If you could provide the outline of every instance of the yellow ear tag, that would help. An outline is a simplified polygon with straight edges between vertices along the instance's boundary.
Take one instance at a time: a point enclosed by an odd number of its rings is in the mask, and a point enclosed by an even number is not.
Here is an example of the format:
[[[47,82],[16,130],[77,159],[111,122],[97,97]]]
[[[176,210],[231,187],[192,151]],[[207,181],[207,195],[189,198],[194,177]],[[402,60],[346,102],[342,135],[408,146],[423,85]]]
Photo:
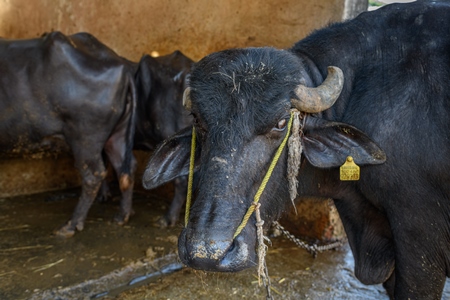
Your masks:
[[[360,167],[354,163],[352,156],[348,156],[345,162],[340,168],[340,180],[343,181],[355,181],[359,180],[360,176]]]

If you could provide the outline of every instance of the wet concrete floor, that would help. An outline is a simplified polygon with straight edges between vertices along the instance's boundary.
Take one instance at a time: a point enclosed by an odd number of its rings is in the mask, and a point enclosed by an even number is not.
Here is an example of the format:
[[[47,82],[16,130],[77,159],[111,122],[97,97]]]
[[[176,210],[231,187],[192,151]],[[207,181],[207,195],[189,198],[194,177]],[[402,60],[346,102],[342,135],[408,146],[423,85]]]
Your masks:
[[[181,266],[176,254],[177,237],[181,227],[161,229],[155,224],[170,203],[170,199],[150,193],[136,193],[134,199],[135,214],[127,226],[120,227],[111,221],[118,208],[118,202],[95,203],[91,209],[84,230],[68,240],[52,236],[53,230],[68,220],[77,201],[79,190],[74,190],[20,197],[0,199],[0,299],[194,299],[266,299],[266,288],[258,286],[255,268],[234,274],[205,273]],[[282,238],[274,238],[268,252],[267,261],[274,299],[389,299],[381,286],[364,286],[353,276],[353,258],[347,245],[338,250],[321,253],[314,259],[304,250],[296,248],[292,243]],[[448,287],[442,299],[450,299],[450,293]]]

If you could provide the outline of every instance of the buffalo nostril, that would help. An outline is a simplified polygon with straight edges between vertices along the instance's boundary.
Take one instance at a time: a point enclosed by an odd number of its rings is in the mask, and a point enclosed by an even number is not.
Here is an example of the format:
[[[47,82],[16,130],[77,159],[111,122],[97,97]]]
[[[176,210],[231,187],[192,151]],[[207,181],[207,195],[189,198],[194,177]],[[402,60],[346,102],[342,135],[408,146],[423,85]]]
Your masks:
[[[236,245],[235,241],[233,241],[227,251],[227,253],[228,253],[232,252],[235,248],[235,243]]]
[[[249,267],[255,266],[256,257],[255,248],[254,239],[248,238],[247,239],[242,236],[238,236],[229,246],[226,252],[218,263],[216,267],[216,271],[229,272],[234,272],[242,270]]]
[[[254,238],[244,238],[243,234],[248,234],[245,232],[234,239],[228,239],[206,238],[203,236],[195,236],[189,235],[189,230],[183,230],[179,240],[179,256],[183,263],[193,268],[209,271],[230,272],[239,271],[255,265],[255,255],[254,246],[255,248]],[[254,236],[254,232],[250,232],[250,236]]]

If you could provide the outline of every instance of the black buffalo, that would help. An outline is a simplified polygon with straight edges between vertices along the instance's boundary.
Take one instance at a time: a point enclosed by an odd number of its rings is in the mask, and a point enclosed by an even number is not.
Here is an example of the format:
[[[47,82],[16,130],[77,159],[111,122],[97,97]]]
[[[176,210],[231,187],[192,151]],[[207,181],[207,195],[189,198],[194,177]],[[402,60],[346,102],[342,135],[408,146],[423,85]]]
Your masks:
[[[66,36],[59,32],[53,32],[36,39],[22,40],[0,40],[0,68],[2,72],[0,79],[0,151],[3,156],[16,155],[25,155],[31,153],[53,151],[72,151],[76,167],[80,173],[82,182],[81,196],[70,221],[56,232],[62,236],[70,236],[84,227],[84,221],[106,172],[102,159],[102,151],[104,151],[119,177],[120,187],[123,194],[120,213],[116,219],[120,222],[126,222],[131,212],[131,200],[134,181],[135,160],[132,152],[136,106],[136,93],[132,66],[92,36],[84,33]]]
[[[302,111],[300,138],[303,148],[298,177],[298,195],[333,197],[344,225],[354,257],[356,276],[365,284],[383,283],[390,297],[398,299],[439,299],[450,267],[450,3],[446,1],[418,1],[408,4],[394,4],[375,11],[364,13],[352,20],[332,25],[313,33],[287,50],[268,48],[233,49],[211,54],[194,65],[191,75],[190,88],[185,92],[186,102],[192,109],[197,134],[196,171],[194,198],[189,220],[179,239],[179,256],[184,263],[198,269],[221,271],[237,271],[255,264],[255,219],[233,240],[233,235],[250,205],[275,152],[285,135],[290,109],[295,107]],[[150,161],[144,179],[144,186],[153,187],[177,175],[188,173],[191,131],[185,130],[162,144]],[[285,149],[261,199],[261,215],[267,226],[290,205],[287,177],[287,154]],[[360,181],[339,181],[339,168],[346,160],[349,155],[361,168]]]
[[[51,32],[37,39],[23,40],[0,40],[0,64],[2,72],[0,82],[0,153],[3,158],[53,152],[72,152],[82,181],[82,191],[71,220],[55,233],[67,237],[84,228],[84,222],[90,207],[106,175],[106,171],[102,156],[102,152],[111,164],[117,175],[122,196],[120,210],[115,219],[120,224],[127,222],[132,212],[132,196],[136,163],[132,152],[133,146],[146,149],[189,123],[189,117],[181,114],[182,106],[181,101],[186,77],[191,61],[179,52],[156,59],[145,55],[138,64],[121,57],[90,34],[82,33],[67,36],[59,32]]]
[[[134,149],[153,151],[160,142],[173,135],[178,131],[188,126],[192,125],[192,117],[189,111],[182,106],[183,92],[186,88],[192,66],[194,62],[178,50],[169,55],[153,58],[145,55],[141,60],[139,69],[136,75],[136,81],[138,98],[137,109],[137,117],[135,129]],[[187,186],[187,176],[182,176],[174,179],[174,196],[171,204],[167,212],[159,221],[160,225],[165,226],[174,226],[177,222],[182,206],[185,202]]]
[[[153,151],[160,142],[186,127],[192,125],[192,117],[189,111],[184,108],[182,104],[183,92],[187,85],[190,70],[194,62],[180,51],[176,51],[171,54],[157,57],[152,57],[144,54],[136,68],[135,80],[136,84],[137,100],[134,143],[133,150]],[[167,212],[159,221],[160,225],[164,226],[174,226],[178,219],[181,208],[185,201],[186,193],[187,178],[184,176],[174,179],[174,197],[170,207]],[[98,199],[103,200],[110,198],[111,193],[107,184],[104,180]]]

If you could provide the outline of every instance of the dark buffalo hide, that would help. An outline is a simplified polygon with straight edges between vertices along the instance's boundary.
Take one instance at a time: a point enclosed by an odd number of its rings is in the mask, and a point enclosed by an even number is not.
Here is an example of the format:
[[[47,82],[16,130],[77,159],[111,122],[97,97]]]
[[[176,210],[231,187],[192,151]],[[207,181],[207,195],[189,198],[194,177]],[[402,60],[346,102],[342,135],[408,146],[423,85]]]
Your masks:
[[[300,137],[304,149],[298,176],[298,195],[333,198],[344,225],[355,260],[355,274],[365,284],[383,283],[390,297],[397,299],[440,299],[445,280],[450,272],[450,13],[450,1],[419,1],[406,4],[392,4],[371,12],[366,12],[347,22],[334,24],[313,33],[287,50],[268,48],[233,49],[211,54],[194,65],[186,99],[194,115],[197,140],[194,198],[189,220],[179,238],[179,254],[182,261],[193,268],[217,271],[237,271],[255,264],[255,216],[235,239],[233,235],[250,205],[277,148],[286,134],[286,125],[291,107],[301,108],[306,113],[301,121],[303,127]],[[144,175],[144,185],[149,189],[188,172],[191,130],[185,130],[166,141],[157,149],[148,166],[149,173]],[[266,225],[277,219],[290,204],[287,177],[287,153],[285,149],[261,198],[261,216]],[[349,154],[361,168],[360,181],[340,181],[339,168]],[[302,105],[298,103],[325,103],[331,96],[336,95],[330,105],[319,111],[316,105]],[[328,81],[327,70],[330,65],[330,75]]]
[[[75,166],[80,173],[82,182],[82,192],[72,217],[56,234],[63,236],[72,236],[76,230],[83,230],[85,218],[106,173],[102,157],[103,150],[118,175],[122,192],[121,209],[116,219],[122,223],[127,221],[131,213],[131,205],[134,180],[135,160],[132,152],[136,106],[136,94],[133,66],[89,34],[83,33],[66,36],[59,32],[53,32],[36,39],[22,40],[0,40],[0,68],[2,72],[0,79],[0,150],[2,156],[25,155],[38,152],[63,151],[70,149],[75,159]]]
[[[190,112],[182,106],[182,100],[183,92],[186,87],[190,71],[194,62],[179,51],[176,51],[171,54],[154,58],[148,55],[144,55],[136,66],[136,72],[135,76],[137,95],[137,104],[135,128],[134,147],[135,150],[153,151],[158,143],[173,135],[178,131],[192,124],[192,118]],[[173,226],[177,223],[181,208],[185,200],[187,179],[185,175],[174,179],[174,196],[170,207],[167,212],[158,222],[160,226]],[[101,191],[99,195],[99,200],[106,200],[112,195],[105,180],[101,187]]]
[[[170,55],[155,59],[145,55],[138,64],[124,59],[87,32],[66,36],[59,32],[51,32],[37,39],[23,40],[0,40],[0,64],[2,71],[0,82],[0,154],[3,158],[32,155],[39,153],[71,152],[82,180],[82,189],[79,201],[71,219],[55,233],[66,238],[83,229],[86,216],[106,174],[104,159],[110,162],[117,176],[122,197],[116,221],[120,224],[127,222],[132,212],[132,195],[136,163],[132,152],[133,148],[150,150],[159,141],[190,123],[188,112],[183,112],[181,93],[185,86],[185,80],[192,61],[178,51]],[[172,224],[176,221],[177,213],[184,200],[185,179],[180,178],[179,182],[174,204],[166,217],[166,223]]]

